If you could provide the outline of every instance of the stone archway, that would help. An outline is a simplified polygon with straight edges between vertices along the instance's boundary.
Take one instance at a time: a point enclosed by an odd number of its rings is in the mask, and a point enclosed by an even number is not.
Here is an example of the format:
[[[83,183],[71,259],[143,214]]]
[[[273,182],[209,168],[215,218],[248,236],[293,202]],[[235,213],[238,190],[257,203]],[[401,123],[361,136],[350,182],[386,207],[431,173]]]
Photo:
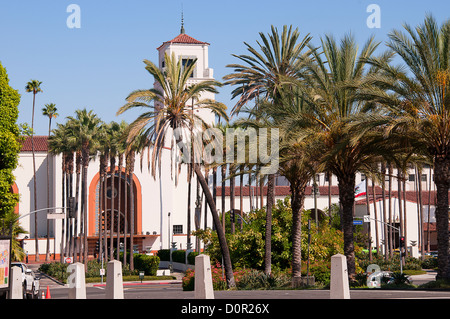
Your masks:
[[[106,221],[111,220],[111,204],[110,195],[115,195],[114,210],[120,214],[121,226],[120,230],[123,231],[125,210],[125,197],[124,186],[127,181],[127,187],[129,190],[129,185],[133,185],[134,205],[134,234],[141,234],[142,230],[142,196],[141,185],[135,174],[133,174],[131,184],[129,178],[125,180],[124,172],[124,168],[122,172],[120,198],[120,209],[119,206],[118,188],[119,182],[119,177],[117,171],[114,177],[115,191],[112,193],[111,186],[111,175],[109,175],[107,182],[108,198],[105,211],[105,203],[100,203],[99,197],[100,175],[98,172],[91,181],[89,189],[88,236],[98,236],[99,220],[104,220],[104,213],[106,210]],[[130,215],[131,207],[130,192],[127,192],[127,208],[128,216]],[[117,226],[117,215],[115,215],[114,230]],[[103,218],[99,219],[100,210]],[[130,218],[127,219],[129,222]]]

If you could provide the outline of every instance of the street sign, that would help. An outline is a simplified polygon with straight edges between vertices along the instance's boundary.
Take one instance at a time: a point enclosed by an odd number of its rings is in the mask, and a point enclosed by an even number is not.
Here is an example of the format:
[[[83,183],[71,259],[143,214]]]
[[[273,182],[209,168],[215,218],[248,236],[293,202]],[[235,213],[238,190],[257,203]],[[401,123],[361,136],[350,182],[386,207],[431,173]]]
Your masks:
[[[353,225],[362,225],[363,224],[363,220],[358,220],[354,219],[353,221]]]
[[[370,222],[370,215],[364,215],[363,218],[364,223],[366,223]]]

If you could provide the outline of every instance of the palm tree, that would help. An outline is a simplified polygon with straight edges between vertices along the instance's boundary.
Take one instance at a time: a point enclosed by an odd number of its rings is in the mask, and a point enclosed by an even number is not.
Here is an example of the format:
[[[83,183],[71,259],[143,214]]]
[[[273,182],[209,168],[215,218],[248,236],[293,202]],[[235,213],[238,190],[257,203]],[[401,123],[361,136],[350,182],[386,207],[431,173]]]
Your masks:
[[[34,119],[35,101],[35,97],[37,93],[42,92],[41,86],[42,82],[35,80],[30,80],[27,84],[25,88],[26,92],[32,92],[33,94],[32,118],[31,133],[32,148],[33,168],[34,198],[34,210],[37,210],[37,197],[36,190],[37,192],[36,183],[36,171],[35,156],[34,133]],[[37,214],[33,214],[35,215],[35,243],[36,257],[36,261],[39,261],[38,239],[37,218]]]
[[[53,134],[49,138],[49,152],[53,154],[62,154],[62,204],[64,207],[68,196],[66,194],[66,189],[68,195],[68,190],[72,187],[66,183],[69,179],[67,178],[68,172],[68,167],[76,147],[76,143],[75,139],[72,135],[68,123],[64,124],[58,124],[56,129],[53,130]],[[63,260],[63,243],[65,235],[65,229],[64,220],[62,220],[61,229],[62,235],[61,233],[60,257],[61,263]]]
[[[126,142],[126,133],[128,125],[125,121],[121,121],[119,125],[119,130],[118,135],[119,137],[117,141],[118,165],[119,175],[118,196],[118,209],[119,211],[117,221],[117,241],[116,260],[119,260],[120,256],[120,242],[121,220],[121,216],[124,212],[121,211],[122,184],[122,171],[124,159],[124,155],[127,147]]]
[[[367,64],[364,60],[371,57],[379,44],[374,42],[373,37],[369,38],[359,53],[355,39],[350,35],[346,35],[338,45],[332,36],[326,35],[321,41],[321,49],[323,56],[318,49],[313,50],[313,60],[308,69],[307,81],[312,91],[308,95],[308,102],[311,106],[316,108],[315,117],[317,131],[312,130],[309,137],[321,140],[326,150],[322,158],[326,171],[330,172],[338,178],[339,200],[342,207],[342,220],[344,236],[344,253],[347,259],[348,270],[350,278],[356,273],[353,236],[353,215],[355,184],[355,176],[357,171],[370,167],[380,158],[375,155],[384,153],[388,145],[374,128],[377,124],[371,121],[371,115],[379,110],[363,99],[363,95],[360,88],[365,88],[366,78],[370,75],[377,72],[377,68],[368,69]],[[382,59],[388,59],[389,55],[384,55]]]
[[[184,67],[181,60],[177,61],[175,55],[170,56],[166,54],[165,59],[166,67],[164,71],[159,70],[157,66],[148,60],[144,60],[147,70],[154,78],[157,84],[155,88],[147,90],[140,90],[132,92],[127,98],[128,103],[121,107],[116,114],[120,114],[135,107],[143,107],[149,109],[138,117],[130,126],[128,142],[132,141],[139,135],[144,135],[148,143],[152,142],[152,156],[151,160],[152,174],[155,177],[161,155],[167,136],[174,137],[170,133],[175,130],[180,134],[175,138],[178,148],[183,144],[183,137],[187,137],[191,124],[197,122],[201,123],[204,128],[208,125],[191,110],[191,104],[187,101],[195,101],[195,107],[208,109],[222,117],[227,117],[225,112],[226,108],[223,104],[210,100],[199,100],[200,95],[204,92],[217,93],[216,87],[221,84],[216,81],[204,81],[187,86],[187,81],[195,68],[196,60]],[[214,201],[200,166],[198,163],[192,163],[194,172],[201,185],[212,214],[224,260],[225,273],[228,287],[235,286],[233,271],[228,247]],[[153,101],[154,105],[146,104]]]
[[[99,127],[95,141],[96,143],[96,151],[98,152],[99,160],[99,201],[98,224],[99,248],[98,255],[101,260],[103,257],[105,253],[107,258],[107,242],[106,237],[103,232],[106,227],[106,213],[107,209],[106,200],[106,184],[107,168],[109,147],[109,143],[108,124],[102,123]]]
[[[298,29],[292,30],[292,26],[288,27],[283,25],[281,36],[276,28],[272,25],[271,32],[267,35],[260,33],[261,42],[257,41],[259,47],[259,51],[245,42],[250,55],[233,55],[245,64],[232,64],[226,66],[234,69],[234,72],[224,77],[226,84],[237,86],[232,92],[232,98],[240,96],[238,101],[232,110],[232,114],[237,114],[241,111],[242,107],[250,101],[257,100],[253,109],[257,109],[261,105],[260,101],[269,101],[275,105],[279,105],[281,97],[281,88],[298,79],[299,76],[298,71],[311,52],[302,53],[312,38],[307,34],[300,42]],[[267,274],[271,272],[270,262],[271,248],[271,236],[270,232],[271,226],[271,209],[271,205],[269,205],[266,214],[266,228],[267,232],[266,236],[265,253],[265,271]],[[271,190],[268,194],[268,203],[272,204],[274,200],[274,193],[272,187],[274,176],[269,176],[269,180],[271,184]]]
[[[253,117],[263,119],[263,122],[256,120],[244,120],[239,122],[239,124],[251,125],[263,127],[272,127],[279,128],[279,138],[280,142],[279,153],[279,174],[287,179],[289,183],[291,196],[291,206],[293,219],[292,234],[292,287],[298,287],[301,283],[301,217],[304,206],[305,192],[307,186],[309,182],[323,167],[320,162],[320,155],[324,153],[324,148],[320,140],[303,137],[308,135],[303,131],[311,131],[311,127],[314,127],[314,121],[310,120],[314,118],[313,109],[309,108],[308,104],[304,102],[304,93],[301,87],[288,87],[284,90],[280,90],[280,95],[278,104],[268,103],[261,108],[258,112],[258,116]],[[270,220],[265,222],[270,223]]]
[[[52,118],[56,118],[59,114],[55,111],[57,111],[56,105],[53,103],[49,103],[51,104],[46,104],[44,108],[42,109],[43,115],[48,117],[49,121],[48,138],[50,138],[51,130],[51,122]],[[50,207],[50,174],[49,165],[50,155],[48,152],[47,157],[47,207]],[[50,252],[49,233],[49,226],[50,220],[47,220],[47,242],[46,257],[46,261],[50,260],[49,259]]]
[[[390,105],[392,113],[396,115],[386,120],[388,133],[400,133],[408,139],[417,154],[423,154],[433,161],[435,181],[437,192],[436,219],[438,238],[438,273],[437,278],[450,279],[449,251],[448,210],[448,190],[450,186],[450,96],[448,92],[450,85],[450,20],[445,21],[440,27],[433,16],[427,15],[423,23],[414,28],[407,24],[403,26],[406,33],[396,30],[389,33],[389,41],[386,45],[402,59],[404,65],[394,67],[384,61],[373,59],[368,62],[383,70],[382,77],[374,79],[374,83],[395,93],[390,96],[386,95],[381,97],[384,102]]]
[[[110,172],[111,176],[111,204],[110,227],[110,250],[109,254],[112,259],[113,257],[113,235],[114,231],[115,211],[115,197],[118,195],[114,195],[115,191],[115,184],[116,158],[118,154],[118,148],[119,146],[118,141],[120,137],[121,132],[119,123],[113,121],[108,125],[109,145]]]
[[[87,212],[88,214],[87,205],[87,172],[91,155],[94,153],[94,148],[95,144],[94,141],[99,129],[101,121],[98,117],[92,110],[88,111],[85,109],[75,111],[75,117],[68,117],[72,133],[77,140],[77,144],[81,145],[82,160],[81,189],[82,205],[81,214],[82,226],[81,231],[83,235],[83,260],[86,267],[87,265],[87,256],[88,252],[87,239]]]

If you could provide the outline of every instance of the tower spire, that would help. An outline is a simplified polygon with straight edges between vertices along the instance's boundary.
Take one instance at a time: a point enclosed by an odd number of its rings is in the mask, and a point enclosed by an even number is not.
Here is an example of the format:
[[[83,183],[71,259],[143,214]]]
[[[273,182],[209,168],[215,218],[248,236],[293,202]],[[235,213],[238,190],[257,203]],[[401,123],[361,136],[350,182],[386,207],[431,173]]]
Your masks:
[[[184,23],[183,7],[182,6],[181,19],[181,28],[180,32],[181,34],[185,34]]]

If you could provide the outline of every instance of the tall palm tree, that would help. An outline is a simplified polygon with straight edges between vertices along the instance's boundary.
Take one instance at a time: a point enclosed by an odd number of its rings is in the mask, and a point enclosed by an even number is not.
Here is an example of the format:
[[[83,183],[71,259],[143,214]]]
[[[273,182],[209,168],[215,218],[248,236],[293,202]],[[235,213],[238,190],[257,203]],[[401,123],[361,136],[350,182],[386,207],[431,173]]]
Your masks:
[[[304,207],[305,191],[309,182],[323,167],[320,161],[320,157],[324,150],[323,145],[319,139],[306,138],[303,136],[309,136],[303,131],[312,131],[311,127],[314,127],[314,115],[313,111],[304,100],[304,92],[301,87],[293,88],[289,86],[284,90],[280,90],[280,96],[278,104],[268,103],[258,111],[259,115],[253,117],[263,119],[265,121],[253,120],[244,120],[237,122],[241,125],[251,125],[263,127],[272,127],[279,128],[279,174],[287,179],[289,183],[291,195],[291,206],[293,219],[292,234],[292,286],[297,288],[301,283],[301,218]]]
[[[350,35],[344,36],[339,45],[331,35],[326,35],[321,41],[321,50],[313,50],[313,59],[308,68],[307,81],[312,91],[308,96],[308,103],[317,109],[315,117],[317,131],[311,134],[309,138],[319,138],[324,144],[325,151],[322,160],[325,165],[325,170],[330,172],[338,178],[339,200],[342,207],[342,220],[344,236],[344,253],[347,259],[348,269],[351,278],[356,272],[353,236],[353,217],[355,182],[356,171],[370,167],[380,158],[375,155],[387,152],[382,147],[387,147],[388,143],[382,144],[383,139],[375,129],[376,123],[371,122],[371,114],[381,110],[369,106],[374,106],[362,98],[361,87],[365,88],[366,78],[373,73],[378,72],[377,68],[368,68],[365,59],[372,57],[379,44],[375,42],[373,37],[369,38],[360,52],[354,38]],[[384,55],[382,59],[388,59],[389,55]]]
[[[119,123],[112,121],[109,125],[108,129],[109,141],[109,155],[110,163],[111,185],[111,204],[110,227],[110,250],[109,254],[111,258],[114,258],[113,253],[113,249],[114,247],[113,242],[114,240],[113,235],[114,231],[115,211],[115,198],[117,194],[115,196],[115,184],[116,160],[118,153],[118,149],[119,145],[118,141],[120,137],[121,132]]]
[[[382,101],[390,105],[392,113],[396,115],[387,120],[387,132],[392,133],[400,133],[407,137],[417,154],[422,154],[429,157],[433,161],[435,181],[437,192],[436,219],[438,238],[438,273],[437,278],[450,279],[449,249],[448,212],[448,190],[450,186],[450,96],[447,92],[450,88],[450,19],[439,25],[433,16],[427,14],[423,23],[414,28],[407,24],[403,26],[406,34],[396,29],[389,33],[389,39],[387,46],[400,57],[404,65],[394,67],[386,62],[375,59],[369,60],[373,65],[381,68],[384,72],[382,77],[374,79],[374,83],[380,85],[394,94],[382,97]]]
[[[33,93],[32,117],[31,134],[32,149],[33,167],[33,172],[34,196],[33,194],[34,200],[34,210],[37,210],[37,196],[36,191],[37,193],[36,182],[36,169],[35,156],[34,133],[34,118],[35,102],[35,98],[37,93],[42,92],[41,86],[42,82],[35,80],[30,80],[27,84],[25,88],[26,92],[30,92]],[[40,260],[39,256],[38,241],[37,214],[34,214],[35,218],[34,217],[35,227],[35,243],[36,257],[36,261]]]
[[[77,142],[81,147],[82,159],[81,194],[82,200],[81,213],[83,241],[83,260],[86,268],[87,264],[88,245],[87,247],[87,215],[88,211],[87,194],[87,172],[91,155],[94,154],[95,145],[94,141],[99,129],[101,123],[100,119],[92,110],[88,111],[85,109],[75,111],[75,117],[68,117],[72,133],[77,140]]]
[[[76,140],[72,135],[68,123],[64,124],[58,124],[56,129],[52,130],[53,134],[49,138],[48,147],[49,145],[49,152],[53,154],[62,154],[62,204],[64,207],[67,199],[66,190],[67,189],[71,188],[71,185],[66,185],[68,169],[68,166],[71,158],[76,147]],[[63,261],[64,247],[63,243],[66,231],[64,221],[63,219],[61,222],[61,233],[60,258],[61,262]]]
[[[126,142],[126,133],[128,125],[125,121],[121,121],[119,125],[119,130],[118,135],[119,137],[117,142],[118,164],[119,177],[118,194],[118,207],[119,213],[118,211],[117,226],[117,241],[116,260],[119,260],[120,256],[120,242],[121,220],[121,216],[124,212],[121,211],[121,207],[122,205],[121,201],[122,193],[122,178],[123,180],[122,171],[124,159],[124,155],[127,147]],[[126,181],[126,176],[125,179]]]
[[[51,130],[51,123],[52,119],[57,117],[58,115],[56,105],[53,103],[49,103],[51,104],[46,104],[44,108],[42,109],[43,115],[48,117],[49,121],[48,138],[50,138]],[[50,170],[49,166],[50,154],[49,152],[47,155],[47,207],[50,207]],[[50,250],[49,236],[50,220],[47,219],[47,242],[46,257],[46,261],[48,261],[49,260]]]
[[[187,82],[195,67],[196,61],[184,67],[181,60],[177,61],[175,55],[170,56],[166,54],[165,59],[166,68],[162,71],[151,62],[145,59],[146,69],[154,78],[157,85],[154,89],[133,91],[127,98],[128,103],[121,107],[117,113],[119,114],[136,107],[143,107],[150,110],[141,114],[130,126],[128,141],[132,141],[139,135],[144,135],[147,141],[152,142],[152,156],[151,160],[152,174],[155,177],[162,151],[168,136],[173,142],[172,130],[176,130],[180,134],[175,138],[177,146],[180,147],[190,130],[191,123],[199,122],[204,128],[208,125],[191,110],[191,104],[187,101],[195,101],[195,108],[205,108],[223,117],[227,117],[225,104],[210,100],[199,100],[200,95],[205,92],[217,93],[216,87],[221,84],[216,81],[204,81],[187,86]],[[198,163],[192,163],[194,172],[201,185],[212,214],[224,260],[225,275],[228,287],[235,286],[233,271],[228,247],[214,201],[200,166]],[[152,100],[155,105],[148,105]]]
[[[235,89],[232,92],[232,98],[239,97],[238,101],[232,110],[232,114],[238,114],[246,103],[253,100],[256,101],[254,108],[255,110],[263,104],[259,101],[269,101],[275,105],[279,105],[281,97],[281,88],[298,79],[299,75],[298,71],[306,60],[310,53],[309,51],[303,52],[312,38],[307,34],[302,40],[299,40],[300,34],[297,29],[293,30],[291,26],[284,26],[280,35],[276,27],[272,26],[271,31],[267,36],[260,32],[261,42],[257,41],[258,49],[253,48],[250,44],[245,43],[249,54],[243,55],[233,55],[244,64],[231,64],[226,66],[234,69],[234,72],[224,77],[226,84],[234,85]],[[266,215],[266,228],[267,232],[266,236],[265,253],[265,272],[270,274],[271,237],[270,231],[271,227],[271,212],[267,208]],[[267,194],[273,198],[268,199],[268,203],[273,203],[274,192],[271,185],[271,191]],[[269,176],[270,183],[273,184],[274,176]]]
[[[106,227],[106,213],[107,209],[106,200],[106,185],[107,167],[108,161],[109,143],[108,124],[102,123],[99,127],[95,141],[96,143],[96,151],[98,152],[99,160],[99,200],[98,225],[99,247],[99,260],[107,256],[107,242],[103,227],[107,228]]]

